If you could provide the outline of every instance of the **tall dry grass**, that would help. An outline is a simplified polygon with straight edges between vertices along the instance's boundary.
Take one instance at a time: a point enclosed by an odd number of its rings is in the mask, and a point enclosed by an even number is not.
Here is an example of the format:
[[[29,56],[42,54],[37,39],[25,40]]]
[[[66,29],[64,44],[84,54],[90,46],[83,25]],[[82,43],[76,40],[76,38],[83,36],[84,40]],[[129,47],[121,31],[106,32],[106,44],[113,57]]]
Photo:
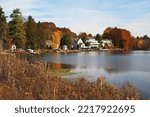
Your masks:
[[[96,82],[90,82],[83,78],[79,78],[78,80],[74,82],[70,82],[64,79],[53,77],[50,73],[50,69],[46,69],[48,68],[46,63],[29,63],[31,62],[16,59],[15,55],[1,55],[0,53],[0,99],[8,100],[6,99],[14,100],[18,99],[25,100],[29,99],[33,100],[48,99],[53,100],[51,99],[60,100],[70,99],[75,100],[84,100],[82,99],[91,100],[95,99],[98,100],[108,99],[110,100],[115,99],[119,100],[124,99],[139,99],[139,97],[136,89],[133,85],[129,84],[126,85],[121,87],[114,86],[110,84],[106,83],[104,77],[100,77]]]

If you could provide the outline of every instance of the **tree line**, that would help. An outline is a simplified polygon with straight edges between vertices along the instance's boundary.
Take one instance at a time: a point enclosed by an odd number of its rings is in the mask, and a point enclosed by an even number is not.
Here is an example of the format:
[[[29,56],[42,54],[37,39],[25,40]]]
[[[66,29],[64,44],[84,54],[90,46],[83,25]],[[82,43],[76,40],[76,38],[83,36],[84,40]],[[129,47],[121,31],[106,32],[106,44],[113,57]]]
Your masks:
[[[7,15],[6,17],[2,7],[0,7],[0,40],[3,41],[5,49],[6,48],[10,48],[11,46],[11,44],[15,44],[17,47],[18,48],[24,48],[22,49],[30,48],[34,49],[41,48],[47,48],[46,42],[47,40],[51,40],[55,41],[59,44],[61,42],[57,42],[57,30],[60,30],[62,33],[58,40],[65,40],[65,43],[70,44],[71,42],[71,38],[77,37],[75,36],[77,35],[69,30],[70,29],[64,28],[57,28],[54,23],[50,22],[51,23],[45,22],[40,22],[40,20],[37,24],[32,16],[28,16],[27,20],[23,17],[21,12],[20,9],[14,9],[11,14],[10,17],[11,21],[7,22]],[[55,35],[53,34],[55,31]],[[52,39],[53,37],[54,39]],[[63,44],[63,41],[62,42]],[[55,45],[55,42],[54,43]]]
[[[86,32],[82,32],[78,34],[78,35],[67,28],[58,28],[54,23],[50,22],[40,22],[40,20],[37,24],[32,16],[28,16],[26,20],[23,16],[20,10],[21,9],[14,9],[10,15],[10,20],[11,21],[7,22],[7,17],[4,12],[2,7],[0,7],[0,41],[3,41],[4,44],[3,44],[5,48],[10,48],[11,44],[15,44],[18,48],[22,48],[24,49],[29,48],[33,49],[44,48],[53,48],[53,46],[47,47],[46,42],[48,40],[52,40],[55,45],[59,45],[62,47],[63,45],[67,45],[70,49],[73,44],[74,40],[80,37],[85,44],[87,38],[95,38],[99,43],[104,39],[111,39],[115,47],[120,48],[124,50],[141,49],[145,49],[145,50],[150,48],[150,38],[146,35],[142,37],[133,37],[129,31],[125,29],[117,28],[118,27],[113,28],[109,27],[105,29],[102,35],[98,34],[95,37],[91,34],[87,34]],[[59,33],[56,31],[60,31]]]
[[[46,46],[43,44],[45,39],[42,34],[42,24],[40,22],[36,23],[32,16],[30,16],[26,19],[23,18],[21,11],[20,13],[20,9],[14,9],[10,16],[10,20],[11,19],[8,23],[5,14],[2,7],[0,7],[0,39],[3,40],[4,44],[6,48],[9,48],[11,43],[13,43],[19,48],[27,48],[25,47],[34,48],[38,48]]]

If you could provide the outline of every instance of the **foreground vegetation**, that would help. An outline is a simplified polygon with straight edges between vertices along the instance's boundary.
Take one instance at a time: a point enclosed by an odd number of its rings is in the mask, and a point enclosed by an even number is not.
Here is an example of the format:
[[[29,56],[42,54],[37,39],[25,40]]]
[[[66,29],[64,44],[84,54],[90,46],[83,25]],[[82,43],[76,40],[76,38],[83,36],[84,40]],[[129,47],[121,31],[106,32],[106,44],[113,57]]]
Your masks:
[[[52,71],[50,72],[52,76],[59,77],[60,79],[63,75],[64,76],[75,74],[69,71],[71,70],[67,69],[52,69],[54,70],[50,70]]]
[[[7,55],[9,54],[4,55],[0,54],[0,99],[26,99],[37,99],[35,100],[43,99],[47,99],[54,100],[52,99],[61,100],[72,99],[81,100],[85,99],[88,100],[97,99],[95,100],[111,99],[115,99],[119,100],[126,99],[139,99],[139,97],[136,88],[129,83],[128,83],[121,87],[115,86],[107,83],[103,77],[101,77],[95,82],[90,82],[83,78],[80,78],[74,82],[69,82],[68,80],[60,78],[53,76],[50,74],[51,70],[47,65],[46,63],[33,63],[26,61],[16,59],[15,55]]]

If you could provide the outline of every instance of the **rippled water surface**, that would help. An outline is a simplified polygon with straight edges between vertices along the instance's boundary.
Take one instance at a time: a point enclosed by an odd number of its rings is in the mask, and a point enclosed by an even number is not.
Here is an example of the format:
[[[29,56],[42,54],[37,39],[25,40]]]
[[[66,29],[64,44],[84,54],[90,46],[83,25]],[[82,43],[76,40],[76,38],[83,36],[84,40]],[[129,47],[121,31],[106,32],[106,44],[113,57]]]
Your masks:
[[[70,65],[76,66],[71,69],[71,72],[77,73],[71,76],[68,76],[69,78],[84,77],[91,81],[95,81],[99,76],[103,75],[105,76],[107,81],[111,83],[118,84],[122,84],[128,81],[132,83],[140,90],[142,97],[146,98],[150,97],[150,51],[136,51],[125,53],[119,52],[115,52],[101,51],[99,52],[85,52],[69,54],[62,54],[58,53],[48,54],[43,54],[39,56],[33,55],[27,56],[25,57],[29,60],[38,61],[43,61],[51,63],[55,63],[65,65],[65,64]]]

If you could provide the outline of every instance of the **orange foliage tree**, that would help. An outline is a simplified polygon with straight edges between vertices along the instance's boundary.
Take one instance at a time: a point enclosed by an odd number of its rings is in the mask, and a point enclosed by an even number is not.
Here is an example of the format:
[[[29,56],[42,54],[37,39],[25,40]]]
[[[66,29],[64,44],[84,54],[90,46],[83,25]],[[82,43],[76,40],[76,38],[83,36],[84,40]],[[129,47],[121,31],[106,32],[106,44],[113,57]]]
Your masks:
[[[138,38],[137,45],[139,49],[142,49],[144,45],[144,41],[141,37],[139,40]]]
[[[104,30],[103,37],[104,38],[111,39],[114,45],[115,46],[119,48],[121,48],[126,51],[128,51],[129,50],[131,46],[131,41],[132,43],[131,39],[131,35],[129,31],[125,29],[115,28],[117,27],[113,28],[109,27],[108,28]]]

